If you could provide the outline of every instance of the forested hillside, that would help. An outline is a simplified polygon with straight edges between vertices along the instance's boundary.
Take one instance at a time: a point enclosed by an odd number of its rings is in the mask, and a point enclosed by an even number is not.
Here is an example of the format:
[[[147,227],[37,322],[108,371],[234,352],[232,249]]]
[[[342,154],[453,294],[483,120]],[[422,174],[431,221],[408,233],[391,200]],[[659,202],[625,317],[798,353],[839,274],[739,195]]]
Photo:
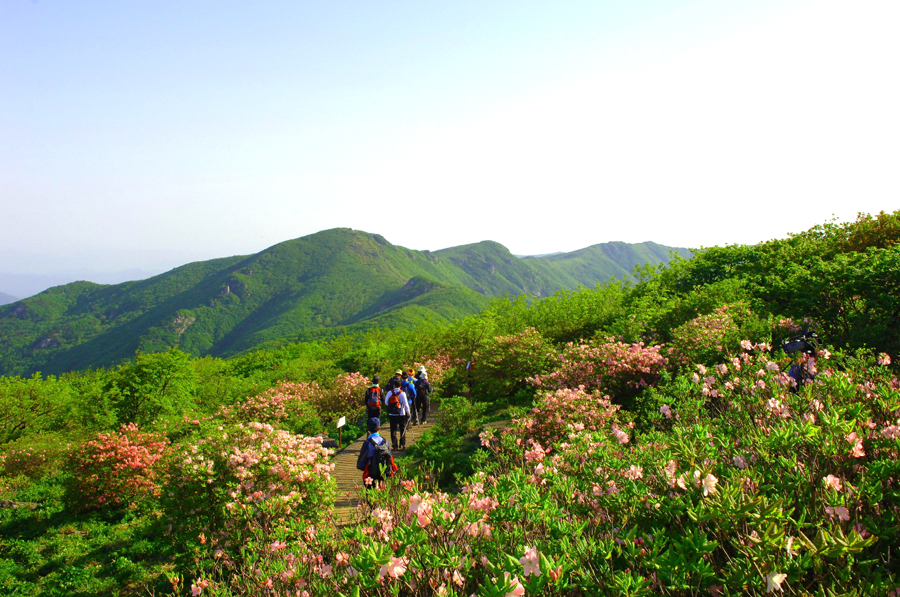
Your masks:
[[[192,355],[230,356],[254,348],[357,332],[379,326],[411,326],[429,319],[446,322],[481,311],[492,297],[505,294],[542,296],[626,274],[638,263],[658,264],[669,260],[668,248],[648,243],[637,245],[610,243],[547,259],[519,259],[498,243],[486,242],[434,252],[415,251],[392,245],[381,236],[347,229],[333,229],[276,245],[258,254],[192,263],[147,280],[106,286],[83,282],[64,285],[0,309],[0,373],[28,374],[34,371],[54,373],[119,363],[132,357],[136,351],[153,352],[176,346]]]
[[[348,596],[515,595],[896,595],[900,582],[900,385],[895,362],[900,351],[900,211],[822,225],[777,241],[703,249],[689,259],[640,268],[635,283],[619,280],[539,298],[495,296],[481,312],[448,322],[440,320],[246,352],[233,358],[195,357],[175,348],[138,355],[120,365],[52,376],[0,377],[0,593],[12,595],[344,595]],[[364,430],[363,393],[372,375],[421,365],[433,383],[436,423],[409,449],[394,453],[401,474],[373,490],[356,492],[363,504],[349,522],[338,520],[331,454],[313,434],[338,435],[334,422],[344,416],[343,441]],[[398,287],[385,311],[455,289],[423,275]],[[428,258],[435,269],[457,258],[477,273],[494,264],[463,249]]]

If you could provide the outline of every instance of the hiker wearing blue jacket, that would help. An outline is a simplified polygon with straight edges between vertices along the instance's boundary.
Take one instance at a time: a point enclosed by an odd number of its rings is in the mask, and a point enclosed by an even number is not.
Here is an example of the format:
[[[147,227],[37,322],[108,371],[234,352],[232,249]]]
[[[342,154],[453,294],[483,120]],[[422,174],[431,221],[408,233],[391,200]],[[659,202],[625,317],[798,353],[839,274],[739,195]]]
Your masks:
[[[410,407],[411,415],[411,424],[416,426],[417,422],[416,413],[413,406],[415,402],[416,395],[415,380],[410,376],[408,372],[403,372],[400,388],[406,395],[408,403]]]
[[[368,420],[367,429],[369,433],[360,450],[357,463],[357,469],[363,472],[363,480],[367,488],[374,487],[384,480],[385,476],[393,477],[399,469],[393,459],[390,448],[384,438],[379,434],[380,428],[380,419],[373,417]]]

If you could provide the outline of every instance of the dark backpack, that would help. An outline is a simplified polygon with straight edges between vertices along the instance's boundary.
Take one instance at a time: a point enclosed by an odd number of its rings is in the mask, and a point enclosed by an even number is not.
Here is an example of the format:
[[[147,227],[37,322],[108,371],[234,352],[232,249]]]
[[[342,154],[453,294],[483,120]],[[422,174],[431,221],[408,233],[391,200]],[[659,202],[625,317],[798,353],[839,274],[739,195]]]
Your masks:
[[[388,477],[394,476],[391,464],[392,460],[391,452],[387,441],[383,440],[380,444],[375,444],[372,440],[368,440],[369,444],[369,476],[374,480],[383,480],[386,472]]]
[[[401,392],[399,389],[392,389],[388,395],[387,401],[388,415],[401,415],[401,408],[399,400],[399,396]]]
[[[420,378],[416,382],[416,393],[417,397],[423,398],[427,398],[429,393],[431,392],[431,388],[430,384],[427,379]]]
[[[380,387],[374,386],[367,388],[366,393],[365,403],[367,407],[373,409],[380,408],[381,402],[381,398]]]

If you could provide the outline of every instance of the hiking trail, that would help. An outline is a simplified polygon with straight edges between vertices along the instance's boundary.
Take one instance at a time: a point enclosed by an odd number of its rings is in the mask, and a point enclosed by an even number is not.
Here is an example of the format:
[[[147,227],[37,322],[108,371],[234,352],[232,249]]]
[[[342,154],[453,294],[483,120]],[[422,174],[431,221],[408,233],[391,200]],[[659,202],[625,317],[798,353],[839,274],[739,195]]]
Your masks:
[[[363,434],[357,438],[343,450],[335,455],[330,462],[334,465],[334,476],[337,482],[337,496],[335,502],[335,517],[340,524],[347,524],[352,520],[354,512],[359,501],[359,494],[362,484],[362,473],[356,467],[357,460],[364,441],[368,434]],[[409,426],[406,436],[406,446],[409,447],[429,429],[433,426],[438,414],[438,405],[432,402],[432,409],[425,425]],[[390,437],[389,428],[386,424],[382,429],[381,434],[390,443]],[[405,450],[398,450],[393,452],[395,459],[405,454]],[[398,462],[401,476],[403,472],[403,466]]]

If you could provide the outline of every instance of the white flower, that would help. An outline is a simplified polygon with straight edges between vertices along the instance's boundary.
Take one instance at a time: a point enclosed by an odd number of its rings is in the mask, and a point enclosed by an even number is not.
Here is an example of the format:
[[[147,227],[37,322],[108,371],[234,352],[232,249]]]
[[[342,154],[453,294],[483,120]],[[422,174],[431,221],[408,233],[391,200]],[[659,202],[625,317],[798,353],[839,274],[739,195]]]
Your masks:
[[[716,477],[709,473],[702,481],[703,491],[704,496],[715,493],[716,492],[715,487],[718,481]]]
[[[773,572],[766,576],[766,580],[767,584],[766,592],[774,592],[775,590],[782,591],[781,585],[784,581],[786,579],[787,575],[783,573],[775,573]]]

